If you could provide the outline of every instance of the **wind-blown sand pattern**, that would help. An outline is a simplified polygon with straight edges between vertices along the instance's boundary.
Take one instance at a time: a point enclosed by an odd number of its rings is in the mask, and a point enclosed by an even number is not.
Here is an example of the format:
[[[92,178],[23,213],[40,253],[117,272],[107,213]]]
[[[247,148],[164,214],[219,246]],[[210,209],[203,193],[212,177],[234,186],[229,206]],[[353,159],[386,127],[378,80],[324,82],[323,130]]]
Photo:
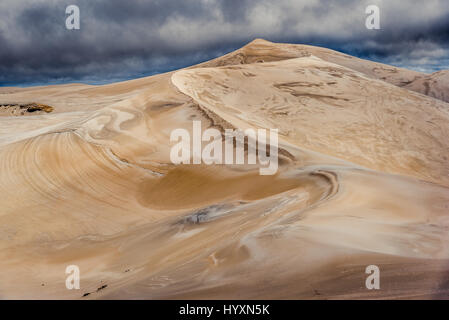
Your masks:
[[[0,114],[0,261],[0,298],[122,299],[301,298],[311,299],[344,298],[449,298],[449,105],[436,76],[430,90],[423,90],[417,79],[425,79],[426,75],[351,57],[328,49],[255,40],[241,49],[217,59],[183,70],[135,80],[100,86],[77,84],[19,89],[1,88],[0,103],[24,104],[34,101],[54,107],[52,112],[24,117]],[[203,128],[279,128],[280,169],[275,176],[261,176],[255,165],[173,165],[170,161],[170,132],[178,127],[192,131],[192,120],[201,120]],[[68,265],[79,265],[81,273],[81,290],[67,290],[65,269]],[[367,290],[365,268],[372,264],[379,266],[381,273],[381,290]]]

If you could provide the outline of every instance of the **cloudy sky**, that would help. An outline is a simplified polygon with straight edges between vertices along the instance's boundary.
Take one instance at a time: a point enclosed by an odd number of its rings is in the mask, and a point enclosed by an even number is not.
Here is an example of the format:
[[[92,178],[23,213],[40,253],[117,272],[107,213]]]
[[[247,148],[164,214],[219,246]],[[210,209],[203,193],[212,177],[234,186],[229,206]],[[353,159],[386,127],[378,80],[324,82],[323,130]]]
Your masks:
[[[449,0],[441,0],[215,0],[0,0],[0,86],[77,82],[102,83],[139,77],[167,71],[201,62],[224,54],[240,47],[256,37],[278,42],[300,43],[324,46],[364,58],[427,72],[449,69]],[[365,26],[365,7],[375,3],[380,9],[380,30],[368,30]],[[77,5],[80,10],[81,30],[67,30],[65,23],[67,17],[65,10],[68,5]]]

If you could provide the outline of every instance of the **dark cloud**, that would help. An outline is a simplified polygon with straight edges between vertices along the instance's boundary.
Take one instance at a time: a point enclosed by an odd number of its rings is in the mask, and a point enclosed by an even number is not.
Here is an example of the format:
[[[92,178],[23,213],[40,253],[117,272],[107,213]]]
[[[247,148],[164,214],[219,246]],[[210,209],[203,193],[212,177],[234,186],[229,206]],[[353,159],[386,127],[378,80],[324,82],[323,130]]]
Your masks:
[[[99,82],[120,80],[167,71],[203,61],[235,49],[257,37],[275,41],[321,45],[363,57],[429,72],[449,67],[449,3],[445,0],[416,1],[382,0],[361,1],[357,0],[280,0],[276,1],[264,0],[101,0],[2,0],[0,4],[0,85],[19,85],[81,81],[86,82]],[[365,6],[375,4],[381,8],[381,30],[366,30],[365,25]],[[65,8],[72,4],[79,6],[81,13],[81,30],[67,30],[65,26]]]

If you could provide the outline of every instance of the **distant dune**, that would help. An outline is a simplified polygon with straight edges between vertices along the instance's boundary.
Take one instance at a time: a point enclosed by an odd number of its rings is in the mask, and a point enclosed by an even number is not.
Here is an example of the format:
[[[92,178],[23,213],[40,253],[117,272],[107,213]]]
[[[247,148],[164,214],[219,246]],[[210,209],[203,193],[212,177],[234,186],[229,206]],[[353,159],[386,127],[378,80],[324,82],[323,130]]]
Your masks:
[[[449,102],[449,70],[443,70],[427,75],[420,76],[405,86],[404,88],[427,95],[446,102]]]
[[[227,55],[186,69],[145,78],[99,86],[81,84],[0,90],[0,104],[25,105],[34,101],[53,107],[52,112],[23,116],[0,112],[0,298],[125,299],[187,298],[192,299],[276,299],[447,298],[449,294],[449,135],[448,70],[430,75],[364,60],[324,48],[302,45],[278,44],[259,39]],[[170,160],[170,132],[178,127],[191,131],[193,119],[201,121],[203,128],[242,128],[279,129],[280,158],[278,175],[262,177],[255,165],[173,165]],[[68,265],[79,265],[81,273],[81,290],[67,290],[65,269]],[[367,265],[378,265],[381,271],[381,290],[366,290]]]

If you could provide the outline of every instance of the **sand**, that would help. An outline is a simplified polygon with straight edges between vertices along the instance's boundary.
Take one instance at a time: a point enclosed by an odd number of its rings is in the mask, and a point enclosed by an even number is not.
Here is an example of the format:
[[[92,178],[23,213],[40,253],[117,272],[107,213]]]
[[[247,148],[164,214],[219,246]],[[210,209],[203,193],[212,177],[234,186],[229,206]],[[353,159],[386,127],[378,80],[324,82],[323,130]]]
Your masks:
[[[202,299],[219,298],[383,299],[448,298],[449,294],[447,275],[449,271],[449,105],[446,98],[444,77],[423,74],[363,60],[323,48],[255,40],[237,51],[196,66],[160,75],[101,86],[76,84],[29,88],[1,88],[0,103],[24,104],[33,102],[53,106],[53,112],[26,116],[1,114],[0,121],[0,298],[49,299]],[[192,131],[192,120],[200,120],[203,128],[278,128],[281,153],[278,174],[261,177],[255,165],[173,165],[170,160],[170,132],[177,127]],[[381,290],[368,290],[365,286],[365,267],[372,264],[380,266]],[[81,274],[81,290],[67,290],[65,269],[68,265],[79,265]]]

